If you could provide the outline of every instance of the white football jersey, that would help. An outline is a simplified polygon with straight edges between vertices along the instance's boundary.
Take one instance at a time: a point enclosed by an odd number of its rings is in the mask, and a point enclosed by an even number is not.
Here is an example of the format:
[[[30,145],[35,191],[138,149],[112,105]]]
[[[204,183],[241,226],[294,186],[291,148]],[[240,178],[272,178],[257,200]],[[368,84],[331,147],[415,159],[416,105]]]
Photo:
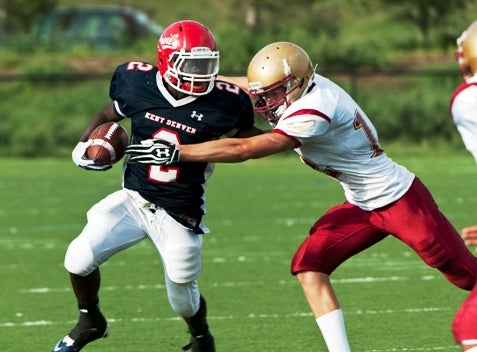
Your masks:
[[[474,76],[458,87],[454,93],[451,102],[451,117],[457,129],[460,134],[466,148],[473,156],[477,163],[477,75]]]
[[[273,131],[279,133],[283,133],[294,139],[299,146],[295,150],[300,156],[303,162],[313,168],[338,180],[344,189],[346,198],[349,202],[367,211],[385,206],[399,199],[409,188],[415,176],[404,167],[396,163],[387,156],[380,147],[376,130],[366,115],[354,100],[340,87],[325,77],[315,74],[313,81],[306,94],[287,108],[275,127]]]

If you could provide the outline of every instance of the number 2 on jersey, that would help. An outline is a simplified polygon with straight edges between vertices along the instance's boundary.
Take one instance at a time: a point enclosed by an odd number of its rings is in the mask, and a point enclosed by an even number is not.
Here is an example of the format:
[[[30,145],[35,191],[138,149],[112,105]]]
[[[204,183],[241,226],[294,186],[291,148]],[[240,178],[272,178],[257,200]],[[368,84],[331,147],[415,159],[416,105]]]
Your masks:
[[[150,165],[149,168],[149,180],[162,183],[175,183],[177,179],[179,168],[177,167],[169,167],[161,165]],[[160,129],[153,134],[153,138],[161,139],[177,145],[180,144],[177,134],[169,130],[165,129]]]

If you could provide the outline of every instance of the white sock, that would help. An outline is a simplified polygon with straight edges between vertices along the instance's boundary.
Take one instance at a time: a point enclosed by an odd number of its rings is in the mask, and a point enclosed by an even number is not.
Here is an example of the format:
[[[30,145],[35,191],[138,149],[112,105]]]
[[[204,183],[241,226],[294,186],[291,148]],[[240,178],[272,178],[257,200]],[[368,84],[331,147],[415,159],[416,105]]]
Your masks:
[[[471,348],[465,351],[466,352],[477,352],[477,346],[472,348]]]
[[[337,309],[321,316],[316,319],[316,321],[322,334],[326,344],[329,352],[351,352],[349,345],[346,333],[344,322],[343,314],[341,309]]]

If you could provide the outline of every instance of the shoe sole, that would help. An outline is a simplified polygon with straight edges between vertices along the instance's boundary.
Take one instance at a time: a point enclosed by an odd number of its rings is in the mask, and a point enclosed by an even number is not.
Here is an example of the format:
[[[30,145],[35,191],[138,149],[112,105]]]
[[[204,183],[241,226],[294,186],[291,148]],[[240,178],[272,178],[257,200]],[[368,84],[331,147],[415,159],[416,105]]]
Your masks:
[[[102,337],[103,338],[107,338],[109,336],[110,330],[110,326],[108,322],[104,333]]]

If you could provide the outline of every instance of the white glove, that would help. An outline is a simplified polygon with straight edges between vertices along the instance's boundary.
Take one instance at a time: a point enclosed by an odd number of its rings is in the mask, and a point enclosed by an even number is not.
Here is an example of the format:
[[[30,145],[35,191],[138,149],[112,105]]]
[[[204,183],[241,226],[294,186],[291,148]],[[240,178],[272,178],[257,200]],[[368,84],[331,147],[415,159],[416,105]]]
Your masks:
[[[169,165],[172,163],[179,161],[180,157],[178,146],[165,140],[155,139],[147,139],[149,140],[144,140],[139,144],[132,144],[127,147],[125,152],[129,157],[128,162],[132,163],[136,162],[141,163],[159,165]]]
[[[87,170],[100,171],[104,171],[109,169],[113,166],[109,164],[101,165],[96,165],[96,159],[90,159],[86,156],[86,152],[89,146],[93,145],[93,140],[89,139],[88,141],[84,142],[78,142],[72,152],[72,159],[74,163],[78,166]]]

